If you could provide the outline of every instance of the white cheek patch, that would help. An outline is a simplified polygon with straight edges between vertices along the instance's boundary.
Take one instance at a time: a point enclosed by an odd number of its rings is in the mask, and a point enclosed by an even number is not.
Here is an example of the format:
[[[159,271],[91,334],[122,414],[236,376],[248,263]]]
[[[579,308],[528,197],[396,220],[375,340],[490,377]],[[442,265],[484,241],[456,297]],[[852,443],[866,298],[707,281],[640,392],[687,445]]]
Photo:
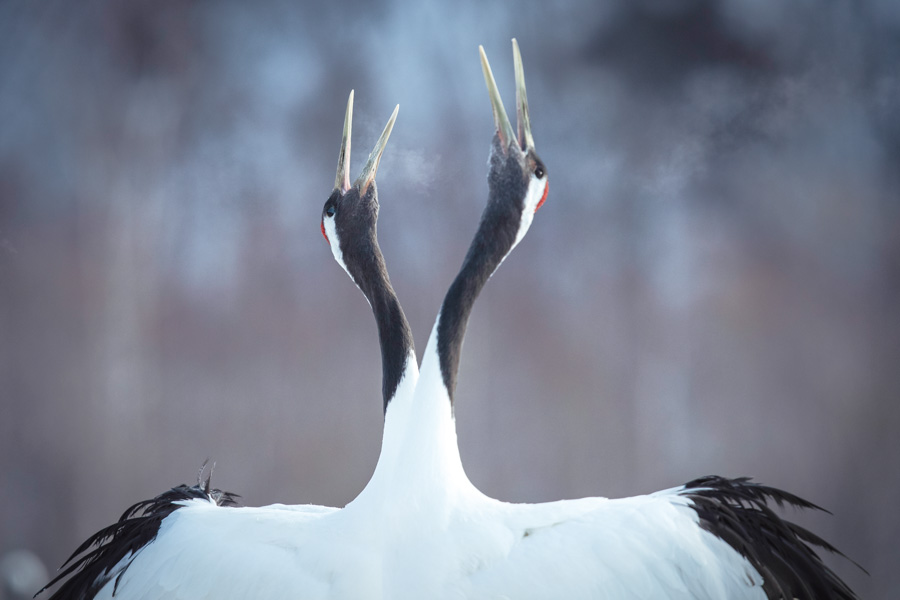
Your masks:
[[[337,262],[349,275],[349,271],[343,259],[342,252],[340,248],[340,241],[336,229],[334,217],[325,217],[323,220],[324,229],[334,257]]]
[[[514,248],[524,236],[530,227],[537,207],[541,200],[547,185],[546,177],[541,179],[532,174],[529,183],[524,202],[524,207],[521,217],[520,224],[513,247]]]

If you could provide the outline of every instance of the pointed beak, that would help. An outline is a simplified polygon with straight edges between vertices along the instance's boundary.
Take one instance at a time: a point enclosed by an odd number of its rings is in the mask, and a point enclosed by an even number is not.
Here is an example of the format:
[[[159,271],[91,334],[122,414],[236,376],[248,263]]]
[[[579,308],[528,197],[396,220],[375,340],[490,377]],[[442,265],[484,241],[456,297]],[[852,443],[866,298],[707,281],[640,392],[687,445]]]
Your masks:
[[[508,118],[488,61],[482,46],[479,47],[482,68],[492,107],[495,125],[503,147],[505,151],[516,137]]]
[[[362,171],[354,184],[360,191],[360,195],[364,195],[367,191],[368,187],[375,178],[382,154],[385,148],[395,122],[399,109],[399,103],[395,108],[380,137],[370,155]]]
[[[340,190],[342,194],[347,192],[350,188],[350,178],[349,173],[351,142],[352,118],[352,114],[354,95],[354,91],[351,90],[348,101],[345,116],[342,141],[339,157],[334,188]]]
[[[513,47],[516,87],[517,113],[517,137],[520,147],[525,151],[534,149],[534,143],[531,130],[527,99],[522,61],[517,40],[513,37],[512,42]]]

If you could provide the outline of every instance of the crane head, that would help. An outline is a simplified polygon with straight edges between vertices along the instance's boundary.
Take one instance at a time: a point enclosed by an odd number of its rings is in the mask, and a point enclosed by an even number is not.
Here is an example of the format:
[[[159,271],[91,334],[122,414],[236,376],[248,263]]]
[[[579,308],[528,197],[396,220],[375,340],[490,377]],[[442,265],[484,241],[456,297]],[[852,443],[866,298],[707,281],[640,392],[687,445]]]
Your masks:
[[[516,84],[517,126],[514,130],[508,118],[483,47],[479,47],[482,68],[492,107],[496,131],[492,143],[488,181],[493,197],[506,199],[516,205],[511,207],[519,217],[513,247],[520,241],[530,226],[534,214],[545,202],[549,189],[546,167],[536,153],[531,128],[522,61],[517,41],[512,39]]]
[[[323,207],[320,222],[321,231],[329,245],[336,260],[360,287],[364,269],[361,263],[375,255],[377,250],[376,227],[379,206],[375,178],[382,154],[392,130],[399,109],[397,105],[357,179],[350,184],[349,169],[354,91],[350,91],[345,117],[342,142],[339,157],[334,189]]]

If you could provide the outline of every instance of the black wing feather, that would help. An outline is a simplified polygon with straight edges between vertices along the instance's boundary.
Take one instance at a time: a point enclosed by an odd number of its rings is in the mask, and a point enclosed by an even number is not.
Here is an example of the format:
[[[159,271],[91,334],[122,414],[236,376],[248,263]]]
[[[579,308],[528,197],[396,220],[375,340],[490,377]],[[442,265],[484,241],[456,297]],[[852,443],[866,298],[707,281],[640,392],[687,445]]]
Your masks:
[[[61,581],[66,580],[48,600],[90,600],[111,580],[115,578],[114,596],[122,576],[141,549],[154,540],[164,519],[183,506],[181,502],[194,499],[211,501],[220,506],[236,506],[238,495],[210,488],[211,474],[203,481],[201,469],[197,484],[190,486],[182,484],[151,499],[139,502],[128,508],[116,523],[100,530],[80,545],[61,567],[62,571],[42,589],[36,593],[35,597]],[[123,559],[130,556],[130,560],[121,565]]]
[[[816,535],[793,523],[784,520],[768,507],[768,502],[774,502],[778,507],[791,506],[799,508],[827,511],[806,500],[782,490],[754,483],[747,477],[732,479],[709,475],[687,483],[679,493],[691,499],[693,508],[700,518],[700,526],[723,540],[748,560],[764,578],[763,589],[769,599],[826,600],[854,600],[858,597],[835,573],[824,564],[813,548],[818,547],[846,558],[842,553]]]

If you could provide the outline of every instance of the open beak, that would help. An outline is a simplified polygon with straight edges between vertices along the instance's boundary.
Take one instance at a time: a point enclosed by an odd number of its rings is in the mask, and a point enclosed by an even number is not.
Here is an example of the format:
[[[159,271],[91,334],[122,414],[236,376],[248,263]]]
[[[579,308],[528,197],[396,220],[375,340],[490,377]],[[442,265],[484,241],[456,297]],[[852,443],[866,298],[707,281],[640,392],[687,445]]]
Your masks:
[[[351,188],[350,177],[350,158],[354,91],[351,90],[348,100],[343,130],[342,142],[338,162],[336,178],[334,187],[344,194]],[[400,105],[397,105],[359,176],[355,181],[353,185],[358,187],[361,195],[365,194],[369,186],[374,179],[380,162],[381,157],[395,122]]]
[[[364,195],[368,187],[375,178],[382,154],[389,138],[399,110],[399,103],[394,110],[374,148],[370,154],[362,171],[354,183],[360,189],[360,196]]]
[[[512,39],[516,79],[517,117],[517,133],[513,129],[508,118],[487,58],[482,46],[479,47],[482,68],[492,106],[495,125],[505,151],[513,140],[517,141],[521,150],[526,151],[534,148],[530,124],[522,63],[517,41]]]

